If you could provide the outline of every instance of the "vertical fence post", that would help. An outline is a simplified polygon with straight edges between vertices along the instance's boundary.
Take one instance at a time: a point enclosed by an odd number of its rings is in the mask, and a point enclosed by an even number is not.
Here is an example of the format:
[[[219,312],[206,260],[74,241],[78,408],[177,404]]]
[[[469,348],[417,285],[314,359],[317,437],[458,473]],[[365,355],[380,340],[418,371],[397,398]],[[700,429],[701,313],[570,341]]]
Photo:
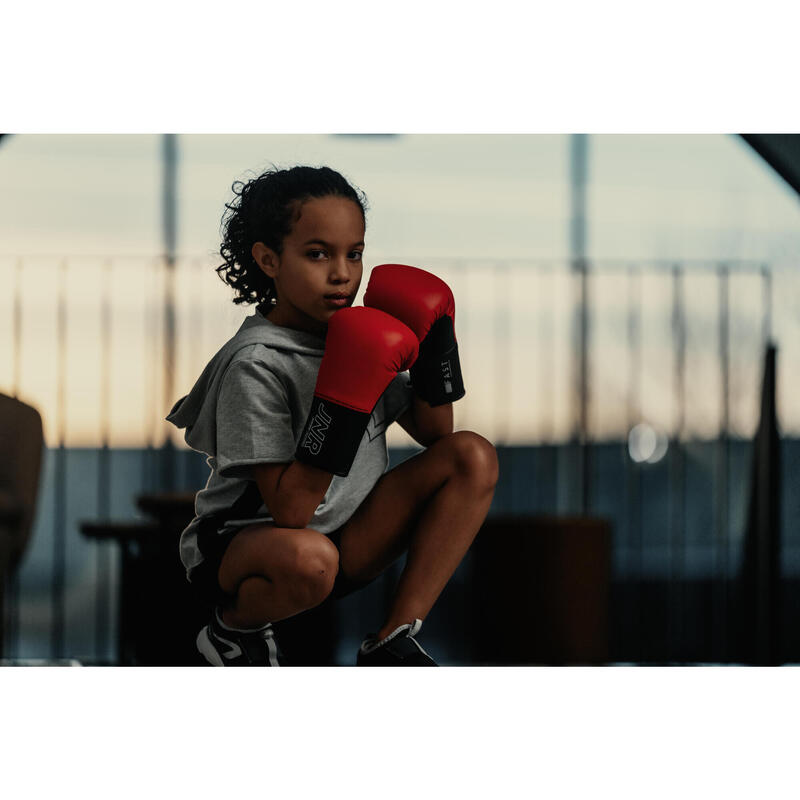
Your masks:
[[[715,480],[715,506],[716,558],[717,606],[712,629],[718,631],[719,639],[716,658],[725,661],[728,656],[728,628],[730,623],[729,582],[729,461],[729,417],[730,367],[729,340],[729,271],[727,265],[721,265],[717,270],[719,299],[718,337],[720,370],[720,422],[717,445]]]
[[[164,417],[175,400],[174,391],[174,380],[176,349],[176,317],[175,302],[177,223],[177,162],[178,158],[177,135],[166,133],[163,138],[164,173],[163,188],[164,270],[164,310],[163,395],[163,403],[159,419]],[[161,466],[161,483],[165,489],[175,489],[176,465],[176,455],[170,432],[166,431],[162,445]]]
[[[588,263],[583,259],[580,272],[580,367],[579,392],[579,412],[580,472],[579,476],[580,488],[579,506],[581,514],[588,515],[591,495],[590,478],[589,420],[589,352],[590,331],[589,326],[589,272]]]
[[[763,304],[762,319],[762,351],[764,351],[771,340],[772,336],[772,276],[768,265],[764,264],[761,268]]]
[[[16,261],[13,314],[13,378],[12,391],[14,399],[20,399],[21,389],[21,364],[22,328],[22,280],[24,264],[23,258],[19,257]],[[6,588],[6,597],[5,614],[7,622],[5,633],[8,657],[13,658],[18,657],[19,641],[20,609],[19,608],[20,592],[19,569],[11,575]]]
[[[628,554],[633,549],[636,558],[632,612],[638,660],[643,661],[647,650],[644,639],[644,620],[643,534],[641,501],[642,487],[642,476],[640,467],[633,463],[627,447],[627,434],[623,452],[626,476],[626,535]],[[627,343],[629,358],[629,379],[627,406],[627,423],[628,435],[634,425],[641,421],[640,375],[641,369],[641,334],[640,325],[641,271],[636,265],[629,265],[628,270]]]
[[[168,413],[170,407],[175,400],[174,389],[176,330],[175,295],[176,272],[174,259],[166,258],[163,263],[164,295],[164,349],[162,355],[162,382],[163,392],[160,406],[156,411],[156,418],[160,420]],[[171,490],[175,488],[176,474],[176,452],[168,429],[164,434],[161,446],[160,465],[160,488]]]
[[[556,397],[555,390],[556,329],[554,309],[556,305],[556,292],[559,270],[556,264],[548,263],[548,269],[539,272],[540,290],[543,295],[549,294],[550,299],[538,321],[538,342],[541,355],[540,378],[540,385],[545,388],[541,395],[542,407],[547,409],[548,415],[547,423],[543,427],[542,438],[543,446],[537,448],[535,468],[537,476],[551,471],[554,477],[554,489],[556,501],[548,505],[543,496],[541,504],[536,507],[539,512],[543,504],[549,510],[560,510],[561,485],[565,472],[557,443]],[[543,342],[550,342],[550,346],[541,347]]]
[[[672,315],[671,320],[674,360],[674,399],[676,411],[670,447],[669,498],[671,557],[670,572],[670,601],[669,616],[670,624],[669,647],[672,661],[684,660],[682,646],[684,630],[684,598],[686,574],[686,503],[684,434],[686,421],[685,371],[686,353],[686,324],[683,288],[683,268],[677,263],[672,270]]]
[[[193,344],[192,355],[194,367],[193,374],[199,376],[202,372],[205,362],[205,350],[203,345],[204,323],[204,294],[203,290],[204,284],[204,262],[197,258],[192,261],[193,283],[195,290],[195,300],[193,305],[194,331],[190,340]],[[191,467],[189,474],[189,480],[192,487],[203,483],[203,471],[200,462],[192,455],[190,463]],[[183,390],[179,388],[177,394],[181,394]],[[170,409],[165,409],[165,416]],[[187,391],[191,387],[186,387]]]
[[[512,392],[510,384],[512,372],[509,361],[510,339],[509,333],[510,327],[509,318],[512,313],[512,307],[508,301],[509,267],[507,263],[501,261],[496,268],[494,283],[495,292],[494,323],[494,343],[493,352],[495,371],[493,399],[494,411],[494,435],[496,443],[503,447],[507,447],[509,436],[508,430],[509,406],[508,399]]]
[[[510,366],[509,352],[511,348],[509,333],[509,317],[513,310],[508,300],[509,268],[507,262],[496,262],[493,279],[494,301],[492,310],[493,320],[493,338],[490,360],[494,367],[492,402],[493,409],[492,434],[501,468],[513,469],[511,458],[513,454],[508,446],[509,434],[509,399],[513,391],[511,384],[513,371]],[[507,513],[513,506],[513,496],[514,482],[500,481],[492,503],[493,507]]]
[[[191,341],[193,345],[189,358],[192,365],[194,374],[200,375],[204,366],[204,351],[202,346],[203,328],[203,264],[197,257],[190,261],[190,271],[194,292],[193,302],[191,312],[192,328]],[[169,409],[165,409],[165,415]]]
[[[21,353],[22,331],[22,288],[23,260],[21,257],[16,260],[16,270],[14,296],[13,327],[13,396],[19,400],[21,385]]]
[[[158,347],[158,319],[156,311],[156,305],[158,301],[158,280],[160,276],[160,259],[154,258],[147,273],[150,277],[150,291],[145,291],[144,315],[146,346],[145,384],[144,403],[145,445],[142,455],[141,489],[146,491],[156,487],[154,476],[156,466],[155,433],[157,396],[157,366],[160,354]]]
[[[66,303],[67,259],[62,259],[59,269],[59,289],[57,311],[58,363],[57,370],[57,435],[58,445],[55,468],[55,497],[53,543],[52,585],[51,606],[52,610],[51,653],[53,658],[62,658],[64,654],[65,624],[66,617],[65,611],[66,531],[67,476],[66,471],[66,374],[67,312]]]
[[[111,258],[103,261],[103,289],[101,303],[101,377],[100,432],[101,443],[98,460],[97,504],[98,519],[106,521],[111,517],[110,501],[111,481],[110,417],[111,314],[110,297],[112,270]],[[97,539],[93,545],[96,556],[95,611],[95,636],[94,640],[95,658],[106,659],[110,643],[110,607],[111,603],[109,543]]]
[[[589,495],[587,447],[587,355],[588,331],[586,190],[588,171],[588,134],[572,134],[570,138],[570,179],[571,193],[570,246],[572,261],[572,274],[578,285],[578,300],[575,312],[573,339],[574,354],[573,397],[573,418],[570,448],[574,454],[569,478],[573,483],[569,504],[572,511],[587,512]]]

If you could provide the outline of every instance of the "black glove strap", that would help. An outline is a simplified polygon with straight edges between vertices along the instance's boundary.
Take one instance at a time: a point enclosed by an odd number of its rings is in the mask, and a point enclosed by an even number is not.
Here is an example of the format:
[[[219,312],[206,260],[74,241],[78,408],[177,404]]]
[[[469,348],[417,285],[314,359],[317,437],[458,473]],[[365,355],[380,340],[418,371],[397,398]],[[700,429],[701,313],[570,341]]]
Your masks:
[[[455,338],[452,319],[446,315],[438,320],[431,328],[419,347],[418,358],[410,370],[411,379],[414,390],[420,397],[432,406],[438,406],[453,402],[463,397],[465,393],[457,345]]]
[[[361,440],[369,422],[370,414],[351,409],[315,395],[295,456],[297,460],[340,476],[347,476],[354,460]]]

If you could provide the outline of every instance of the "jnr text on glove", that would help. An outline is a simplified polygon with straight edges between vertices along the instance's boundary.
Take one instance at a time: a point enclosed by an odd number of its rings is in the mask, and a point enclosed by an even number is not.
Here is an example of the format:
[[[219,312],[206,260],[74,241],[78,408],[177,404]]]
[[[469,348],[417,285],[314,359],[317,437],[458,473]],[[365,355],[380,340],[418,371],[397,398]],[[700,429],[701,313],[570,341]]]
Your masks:
[[[361,307],[349,307],[336,312],[328,323],[325,350],[318,374],[311,408],[296,450],[295,459],[341,476],[348,475],[373,409],[390,382],[398,373],[410,368],[418,355],[418,342],[413,332],[399,320],[377,309]]]

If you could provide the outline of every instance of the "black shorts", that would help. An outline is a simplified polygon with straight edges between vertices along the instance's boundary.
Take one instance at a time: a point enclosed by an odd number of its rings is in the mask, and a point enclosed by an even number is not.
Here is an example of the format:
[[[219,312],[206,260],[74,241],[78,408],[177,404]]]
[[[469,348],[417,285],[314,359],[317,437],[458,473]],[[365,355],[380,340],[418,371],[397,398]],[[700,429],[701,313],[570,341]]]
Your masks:
[[[232,526],[221,523],[219,518],[210,518],[199,523],[197,543],[200,551],[203,555],[203,561],[190,572],[189,581],[198,600],[210,608],[228,605],[234,600],[234,596],[224,591],[220,586],[218,580],[218,572],[224,553],[234,536],[246,526]],[[330,597],[335,599],[343,597],[368,585],[372,581],[356,581],[345,578],[340,570],[336,577]],[[340,553],[342,527],[327,535]]]

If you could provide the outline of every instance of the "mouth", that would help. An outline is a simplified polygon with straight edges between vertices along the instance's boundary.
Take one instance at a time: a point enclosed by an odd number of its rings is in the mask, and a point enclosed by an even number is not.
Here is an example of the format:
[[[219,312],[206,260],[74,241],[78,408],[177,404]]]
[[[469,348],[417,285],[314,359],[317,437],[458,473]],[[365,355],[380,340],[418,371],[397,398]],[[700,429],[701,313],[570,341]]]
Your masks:
[[[352,300],[352,295],[344,293],[335,293],[333,294],[325,295],[324,298],[327,304],[337,308],[349,305]]]

